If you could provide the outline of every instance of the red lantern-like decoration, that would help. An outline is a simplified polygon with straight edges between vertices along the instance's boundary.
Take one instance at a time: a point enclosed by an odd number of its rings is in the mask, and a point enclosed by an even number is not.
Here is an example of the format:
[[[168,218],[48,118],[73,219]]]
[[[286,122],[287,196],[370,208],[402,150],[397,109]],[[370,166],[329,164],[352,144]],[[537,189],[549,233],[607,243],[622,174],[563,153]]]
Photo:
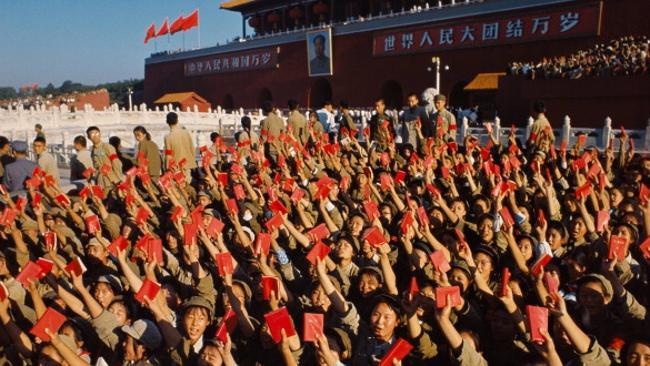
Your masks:
[[[257,15],[250,17],[248,21],[248,25],[253,28],[257,30],[257,29],[260,25],[260,17]]]
[[[325,17],[329,9],[329,6],[325,3],[321,1],[319,1],[319,2],[313,5],[312,9],[313,13],[319,16],[320,23],[325,21]]]
[[[291,8],[288,13],[289,17],[294,20],[294,26],[298,26],[300,22],[300,20],[303,16],[303,12],[301,8],[298,6],[294,6],[296,7]]]
[[[267,21],[272,24],[275,24],[279,22],[280,21],[280,17],[278,13],[275,10],[267,15]]]

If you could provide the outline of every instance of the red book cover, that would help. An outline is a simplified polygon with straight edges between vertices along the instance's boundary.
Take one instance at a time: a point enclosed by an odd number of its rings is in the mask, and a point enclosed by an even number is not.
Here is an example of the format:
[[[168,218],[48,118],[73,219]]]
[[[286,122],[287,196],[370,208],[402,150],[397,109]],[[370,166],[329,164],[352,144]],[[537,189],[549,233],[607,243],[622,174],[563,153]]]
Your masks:
[[[57,246],[58,239],[56,233],[51,231],[46,231],[43,235],[44,240],[46,248],[46,249],[50,250],[51,249],[56,250]]]
[[[455,231],[456,236],[458,240],[458,241],[463,242],[465,241],[465,238],[463,233],[460,229],[456,228]]]
[[[639,248],[642,254],[645,258],[650,259],[650,237],[640,244]]]
[[[135,220],[138,225],[145,223],[148,218],[149,218],[150,214],[148,210],[143,207],[139,207],[137,211]]]
[[[230,252],[222,252],[224,253],[219,253],[215,255],[215,259],[219,273],[219,275],[223,277],[227,274],[232,274],[234,271],[234,269],[232,261],[232,257]]]
[[[276,201],[272,201],[269,205],[269,209],[275,214],[281,213],[285,215],[288,211],[286,207],[278,200],[274,200]]]
[[[206,229],[206,233],[211,237],[216,238],[222,231],[224,227],[224,223],[218,219],[213,217],[208,225]]]
[[[7,226],[9,226],[13,224],[18,214],[18,212],[14,209],[10,207],[6,207],[0,216],[0,225]]]
[[[265,320],[267,324],[272,337],[275,343],[279,343],[282,339],[281,330],[284,329],[287,337],[292,337],[290,336],[296,335],[296,332],[286,307],[283,307],[279,309],[271,312],[264,315]]]
[[[147,256],[147,262],[155,262],[160,264],[164,264],[163,253],[162,242],[160,239],[150,238],[147,242],[147,248],[146,252]]]
[[[121,191],[126,191],[130,190],[132,186],[130,180],[126,180],[118,184],[117,188]],[[161,178],[161,182],[162,184],[162,180]]]
[[[38,207],[38,206],[41,202],[43,197],[40,193],[36,192],[33,197],[31,205],[33,207]]]
[[[55,199],[58,203],[64,207],[68,207],[70,204],[71,203],[68,197],[64,194],[60,194],[56,196]]]
[[[183,238],[184,245],[191,245],[196,242],[198,227],[195,223],[186,223],[188,224],[183,224],[183,229],[184,233]]]
[[[539,209],[537,213],[537,217],[539,225],[542,226],[546,223],[546,219],[545,214],[543,209]]]
[[[125,200],[125,204],[128,206],[129,206],[135,202],[135,196],[129,192],[129,193],[126,194]]]
[[[26,188],[30,189],[37,189],[39,185],[40,187],[41,182],[40,178],[37,176],[31,176],[33,177],[25,181],[25,184]]]
[[[37,259],[36,264],[40,265],[41,270],[41,274],[40,272],[39,279],[43,279],[46,275],[50,273],[54,266],[54,262],[48,259],[42,257]]]
[[[105,195],[104,191],[101,186],[95,185],[94,184],[91,188],[92,192],[93,195],[101,200],[105,199]]]
[[[100,230],[101,226],[100,224],[99,217],[96,215],[85,216],[85,221],[87,232],[92,235],[96,233]]]
[[[306,257],[315,267],[317,264],[317,258],[320,258],[321,261],[325,259],[331,250],[328,246],[321,242],[317,242],[311,249]]]
[[[42,270],[41,266],[36,263],[29,261],[15,279],[20,283],[24,286],[22,287],[28,288],[31,281],[36,281],[40,279]]]
[[[559,296],[559,282],[557,278],[550,273],[545,271],[543,279],[543,282],[551,297],[557,301],[557,297]]]
[[[372,227],[368,229],[364,238],[371,246],[377,248],[386,243],[387,243],[387,241],[383,234],[381,229],[380,228],[376,226],[372,226]]]
[[[271,276],[262,276],[261,281],[263,296],[263,300],[270,300],[271,291],[275,292],[277,298],[279,291],[279,282],[277,277]]]
[[[145,295],[149,300],[153,300],[161,289],[161,285],[157,283],[148,279],[144,279],[141,286],[139,290],[136,294],[134,298],[141,304],[145,304]]]
[[[174,222],[175,222],[182,218],[184,211],[183,207],[179,206],[175,206],[173,210],[171,216],[171,221]]]
[[[246,194],[243,185],[239,184],[238,184],[233,187],[233,192],[236,200],[243,200],[246,198]]]
[[[284,220],[281,215],[277,214],[270,219],[265,223],[265,227],[266,227],[268,232],[272,232],[277,229],[284,225]]]
[[[604,209],[598,212],[597,219],[597,232],[601,233],[604,231],[610,220],[610,215],[608,211]]]
[[[436,307],[439,309],[443,308],[447,306],[448,296],[451,295],[451,306],[456,306],[461,305],[461,301],[460,288],[457,286],[448,286],[444,287],[438,287],[435,289],[436,299]]]
[[[218,340],[225,344],[227,341],[227,334],[233,333],[236,328],[238,323],[238,319],[236,313],[232,309],[228,309],[226,313],[219,323],[215,336]]]
[[[114,240],[111,243],[107,248],[107,249],[113,256],[117,257],[118,253],[118,247],[120,251],[124,251],[128,248],[129,244],[129,243],[123,236],[119,236]]]
[[[609,246],[608,259],[611,260],[615,259],[615,254],[618,261],[623,261],[627,255],[628,247],[628,241],[626,237],[620,236],[612,235],[610,239]]]
[[[254,253],[257,256],[263,254],[267,257],[269,255],[272,238],[270,234],[265,232],[261,232],[257,235],[255,244]]]
[[[429,225],[429,218],[425,208],[423,206],[419,206],[417,210],[417,215],[421,225],[423,226],[428,225]]]
[[[80,257],[76,257],[76,258],[72,260],[66,265],[65,270],[66,272],[80,276],[87,271],[87,269],[85,265],[82,261]]]
[[[445,273],[452,269],[449,263],[445,257],[442,251],[434,251],[434,252],[430,254],[430,259],[432,263],[434,268],[437,272],[444,273]]]
[[[514,220],[508,208],[506,207],[502,207],[502,208],[499,212],[503,220],[504,224],[507,228],[514,226]]]
[[[448,180],[450,177],[450,173],[448,168],[444,166],[442,166],[441,169],[441,176],[446,180]]]
[[[203,206],[199,205],[195,208],[195,209],[191,211],[190,216],[193,224],[197,226],[198,227],[203,227]]]
[[[379,210],[377,204],[373,201],[367,201],[363,203],[364,210],[365,212],[369,220],[369,221],[373,221],[377,218],[379,217]]]
[[[170,149],[165,149],[164,151],[164,155],[169,156],[173,155],[172,154],[172,150]]]
[[[200,147],[200,151],[201,153],[205,153],[205,152],[209,151],[209,149],[207,145],[204,145]]]
[[[584,197],[587,197],[591,192],[591,184],[590,182],[586,182],[586,183],[579,187],[575,190],[575,195],[578,200],[579,200]]]
[[[385,152],[380,155],[380,163],[382,166],[386,166],[389,165],[390,161],[390,155],[387,153]]]
[[[88,198],[91,193],[90,189],[88,187],[84,187],[79,193],[79,197],[85,200],[86,199]]]
[[[394,181],[396,184],[404,181],[406,177],[406,172],[400,170],[395,174]]]
[[[328,237],[330,234],[326,224],[322,223],[308,231],[307,234],[310,239],[314,242],[317,242],[323,239]]]
[[[112,168],[110,164],[108,163],[104,163],[100,168],[100,174],[106,176],[111,172]]]
[[[128,170],[125,174],[128,177],[132,177],[136,176],[137,172],[138,172],[138,168],[135,166],[134,166]]]
[[[536,276],[540,274],[541,273],[541,269],[545,267],[552,259],[553,257],[549,254],[544,254],[541,258],[537,260],[531,268],[531,274],[535,275]]]
[[[396,342],[382,359],[378,366],[393,366],[393,360],[401,361],[410,353],[413,348],[412,344],[401,338],[396,341]]]
[[[228,173],[217,173],[217,178],[220,184],[224,186],[227,186],[229,181],[229,177]]]
[[[420,293],[420,289],[418,285],[416,277],[411,277],[411,279],[409,285],[408,293],[413,297],[414,297]]]
[[[536,342],[545,342],[545,337],[541,334],[540,329],[545,329],[543,330],[548,331],[548,308],[542,307],[527,305],[526,310],[531,337],[531,341]]]
[[[7,299],[9,295],[8,289],[6,287],[3,282],[0,281],[0,301],[3,301]]]
[[[511,167],[514,169],[520,169],[521,165],[521,163],[519,159],[515,156],[511,156],[509,159]]]
[[[46,174],[44,170],[43,170],[38,166],[36,166],[33,170],[31,175],[34,176],[40,177],[44,177]]]
[[[15,205],[15,210],[17,210],[19,212],[23,211],[23,210],[26,206],[28,201],[26,197],[21,195],[16,198]]]
[[[345,176],[341,177],[341,182],[340,180],[339,187],[340,189],[345,191],[350,185],[351,180],[350,176]]]
[[[645,205],[650,197],[650,190],[646,185],[642,183],[640,188],[639,195],[640,204]]]
[[[237,215],[239,212],[239,208],[236,200],[234,199],[228,199],[226,202],[227,209],[229,213],[233,215]]]
[[[303,342],[316,342],[318,337],[323,335],[324,325],[324,315],[317,313],[304,313],[303,318]]]
[[[409,228],[413,225],[414,221],[413,215],[409,212],[406,212],[403,218],[400,223],[400,227],[403,234],[407,233]]]
[[[331,189],[329,186],[330,185],[323,185],[319,187],[316,194],[316,197],[320,200],[327,198]]]
[[[380,177],[380,186],[382,190],[388,190],[390,187],[392,179],[391,178],[388,174],[382,174]]]
[[[29,331],[29,333],[39,338],[44,342],[49,342],[50,338],[45,331],[45,329],[49,329],[51,333],[58,333],[58,331],[65,322],[67,320],[65,316],[52,308],[48,307],[45,312],[32,328]]]
[[[599,174],[601,170],[600,165],[595,163],[591,165],[588,172],[588,176],[593,177],[597,177]]]
[[[584,134],[582,134],[578,136],[577,144],[581,146],[584,145],[587,139],[587,136]]]
[[[90,179],[95,172],[94,168],[90,167],[86,169],[82,173],[85,179]]]
[[[172,174],[172,179],[178,183],[178,184],[182,183],[185,179],[185,175],[183,171],[178,171]]]
[[[508,286],[510,279],[511,275],[510,271],[508,267],[504,267],[502,271],[501,282],[501,291],[500,296],[504,298],[507,294],[506,293],[506,287]]]

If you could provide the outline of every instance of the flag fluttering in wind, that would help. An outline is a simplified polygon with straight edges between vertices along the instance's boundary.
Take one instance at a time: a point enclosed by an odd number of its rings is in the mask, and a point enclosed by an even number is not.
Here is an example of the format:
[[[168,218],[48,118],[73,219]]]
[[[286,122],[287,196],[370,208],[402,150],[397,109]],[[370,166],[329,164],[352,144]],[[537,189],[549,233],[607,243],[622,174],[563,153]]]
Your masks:
[[[185,18],[182,27],[182,31],[186,31],[195,27],[198,27],[199,23],[199,16],[198,9],[196,9],[189,15]]]
[[[146,35],[144,40],[144,44],[147,44],[150,39],[155,38],[156,34],[155,28],[155,24],[153,23],[152,23],[147,30]]]
[[[178,32],[183,30],[184,23],[184,19],[183,15],[180,15],[171,25],[169,29],[169,33],[172,35]]]
[[[160,27],[157,34],[156,33],[156,37],[160,37],[161,36],[169,33],[168,22],[168,21],[166,18],[163,23]]]

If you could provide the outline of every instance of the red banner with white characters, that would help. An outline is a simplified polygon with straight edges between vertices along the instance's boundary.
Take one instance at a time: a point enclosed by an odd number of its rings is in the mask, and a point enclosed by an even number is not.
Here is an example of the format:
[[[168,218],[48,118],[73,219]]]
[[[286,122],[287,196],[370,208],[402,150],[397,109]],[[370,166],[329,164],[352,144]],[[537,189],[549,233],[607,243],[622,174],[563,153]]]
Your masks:
[[[279,47],[271,47],[246,51],[221,54],[203,57],[184,62],[184,72],[185,76],[196,76],[208,74],[247,71],[261,69],[276,68],[278,65],[278,56],[280,51]]]
[[[563,7],[556,9],[531,11],[514,14],[508,13],[480,20],[459,20],[452,22],[384,31],[376,33],[373,38],[373,56],[385,56],[461,48],[490,46],[526,42],[594,35],[598,35],[600,31],[600,21],[602,9],[602,2]]]

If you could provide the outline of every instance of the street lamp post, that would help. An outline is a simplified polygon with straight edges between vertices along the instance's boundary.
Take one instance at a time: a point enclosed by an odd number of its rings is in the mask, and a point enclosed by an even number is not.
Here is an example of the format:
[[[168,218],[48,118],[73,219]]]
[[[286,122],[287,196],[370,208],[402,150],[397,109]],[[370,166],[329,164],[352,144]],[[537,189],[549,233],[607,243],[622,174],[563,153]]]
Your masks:
[[[440,57],[434,56],[431,60],[432,63],[435,64],[435,81],[436,89],[440,94]]]
[[[133,93],[132,88],[129,87],[128,89],[127,87],[128,93],[129,111],[132,111],[132,95]]]

